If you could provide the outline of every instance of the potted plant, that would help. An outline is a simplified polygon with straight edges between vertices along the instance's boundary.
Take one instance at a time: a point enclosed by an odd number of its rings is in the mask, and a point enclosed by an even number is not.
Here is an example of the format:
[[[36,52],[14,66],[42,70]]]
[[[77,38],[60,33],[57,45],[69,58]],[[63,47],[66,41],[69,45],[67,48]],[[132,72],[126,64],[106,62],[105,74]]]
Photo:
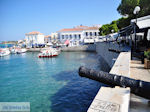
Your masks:
[[[144,60],[144,68],[149,69],[150,69],[150,51],[146,51],[145,50],[144,55],[146,58]]]

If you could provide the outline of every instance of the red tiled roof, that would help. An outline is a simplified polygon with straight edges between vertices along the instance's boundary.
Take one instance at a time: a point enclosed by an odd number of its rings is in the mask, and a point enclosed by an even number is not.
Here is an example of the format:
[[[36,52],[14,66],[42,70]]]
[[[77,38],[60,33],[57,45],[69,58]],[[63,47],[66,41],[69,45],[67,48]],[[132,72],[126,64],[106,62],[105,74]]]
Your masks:
[[[69,28],[71,29],[67,28],[69,29],[62,29],[59,31],[57,32],[61,32],[70,31],[82,31],[84,29],[76,28]]]
[[[41,34],[41,35],[43,34],[37,31],[33,31],[25,34],[32,35],[36,35]]]
[[[82,26],[78,26],[74,28],[68,28],[59,30],[58,32],[64,32],[77,31],[90,30],[98,30],[99,28],[98,27],[94,27]]]
[[[45,38],[49,38],[50,37],[51,39],[51,36],[49,35],[43,37]]]
[[[85,30],[99,30],[99,27],[89,27]]]
[[[74,27],[77,28],[81,28],[84,29],[89,27],[87,26],[79,25],[79,26]]]

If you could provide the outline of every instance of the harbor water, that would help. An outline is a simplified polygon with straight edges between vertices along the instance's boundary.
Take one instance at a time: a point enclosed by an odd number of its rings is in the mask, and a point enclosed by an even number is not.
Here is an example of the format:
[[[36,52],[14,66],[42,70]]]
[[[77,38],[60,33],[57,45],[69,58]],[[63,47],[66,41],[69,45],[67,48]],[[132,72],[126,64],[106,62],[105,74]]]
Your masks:
[[[3,57],[0,57],[0,102],[30,102],[30,106],[31,112],[86,112],[91,103],[102,84],[98,82],[85,78],[80,77],[78,74],[78,69],[80,66],[84,66],[98,70],[100,70],[99,64],[98,57],[96,53],[79,52],[62,52],[58,57],[52,58],[38,58],[36,53],[29,52],[31,53],[15,54]]]
[[[14,46],[14,44],[0,44],[0,48],[9,48]]]

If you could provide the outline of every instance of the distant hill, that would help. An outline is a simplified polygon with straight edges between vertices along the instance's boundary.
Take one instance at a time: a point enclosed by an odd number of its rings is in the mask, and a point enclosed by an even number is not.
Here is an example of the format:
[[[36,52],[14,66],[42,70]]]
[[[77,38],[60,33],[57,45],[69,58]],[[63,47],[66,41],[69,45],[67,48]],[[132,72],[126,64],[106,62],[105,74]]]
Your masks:
[[[15,41],[2,41],[1,44],[17,44],[19,42]]]

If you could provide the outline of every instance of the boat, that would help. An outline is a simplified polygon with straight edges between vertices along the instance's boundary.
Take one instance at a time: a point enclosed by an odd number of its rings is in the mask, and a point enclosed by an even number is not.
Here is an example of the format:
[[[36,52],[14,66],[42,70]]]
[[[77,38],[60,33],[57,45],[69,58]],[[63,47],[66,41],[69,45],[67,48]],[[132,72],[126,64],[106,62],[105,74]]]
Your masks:
[[[24,53],[28,50],[24,48],[22,48],[14,47],[10,49],[11,53],[14,54],[19,54]]]
[[[39,54],[38,57],[41,58],[49,58],[54,57],[59,55],[59,53],[55,50],[50,49],[52,50],[47,50],[41,51],[43,52]]]
[[[17,54],[18,54],[24,53],[28,50],[24,48],[20,48],[19,50],[18,48]]]
[[[13,54],[17,54],[24,53],[28,50],[27,49],[18,47],[19,46],[14,46],[10,48],[10,52]]]
[[[0,50],[0,57],[6,56],[10,54],[10,52],[8,48],[3,48],[1,49]]]
[[[10,52],[13,54],[16,54],[18,52],[18,48],[10,48]]]

